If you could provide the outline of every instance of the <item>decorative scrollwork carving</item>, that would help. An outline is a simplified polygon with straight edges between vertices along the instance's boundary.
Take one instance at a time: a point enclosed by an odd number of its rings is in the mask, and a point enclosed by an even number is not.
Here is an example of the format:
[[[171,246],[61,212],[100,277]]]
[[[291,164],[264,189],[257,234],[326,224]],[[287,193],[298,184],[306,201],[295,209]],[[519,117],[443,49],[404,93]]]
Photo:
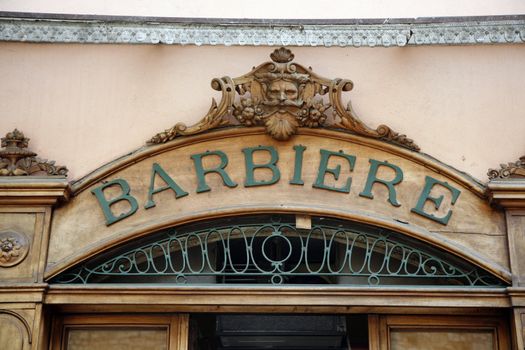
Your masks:
[[[487,174],[490,180],[498,179],[515,178],[525,178],[525,156],[522,156],[518,161],[514,162],[510,162],[506,164],[500,164],[500,169],[489,169]]]
[[[0,149],[0,176],[47,175],[60,175],[67,176],[68,168],[56,165],[54,161],[50,161],[36,157],[37,154],[27,149],[29,142],[29,138],[26,138],[23,133],[16,129],[12,132],[7,133],[5,137],[1,139],[1,145],[4,149]]]
[[[28,240],[25,235],[14,231],[2,231],[0,234],[0,267],[9,267],[14,266],[18,264],[24,260],[28,253],[29,249],[29,244]]]
[[[386,125],[382,125],[375,129],[370,128],[361,121],[351,107],[350,102],[345,108],[342,99],[342,93],[353,89],[353,81],[341,79],[330,80],[313,73],[312,69],[293,62],[294,54],[282,46],[270,55],[272,62],[263,63],[247,74],[233,79],[226,77],[212,80],[212,88],[223,93],[219,105],[213,99],[211,108],[203,119],[195,125],[189,127],[180,123],[169,129],[154,136],[148,143],[155,144],[164,143],[179,136],[197,134],[217,127],[230,125],[255,126],[264,126],[268,134],[278,140],[288,140],[300,127],[315,128],[325,127],[343,129],[361,135],[387,141],[416,151],[420,148],[409,138],[394,131]],[[331,109],[332,119],[327,113]]]

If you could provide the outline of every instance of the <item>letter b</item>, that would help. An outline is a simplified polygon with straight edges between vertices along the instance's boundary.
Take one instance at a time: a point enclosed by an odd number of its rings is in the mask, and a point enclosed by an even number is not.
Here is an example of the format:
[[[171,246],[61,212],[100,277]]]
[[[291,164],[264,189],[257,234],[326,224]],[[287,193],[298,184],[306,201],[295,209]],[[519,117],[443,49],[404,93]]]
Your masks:
[[[106,225],[108,226],[121,220],[133,214],[137,211],[138,207],[138,203],[134,197],[130,195],[130,189],[129,185],[125,180],[121,179],[116,179],[106,183],[101,186],[96,188],[91,191],[96,197],[101,207],[106,219]],[[116,217],[111,210],[110,206],[120,201],[126,201],[130,204],[130,209],[126,212],[122,213]],[[119,186],[122,191],[121,195],[109,200],[105,197],[103,192],[107,188],[112,186]]]

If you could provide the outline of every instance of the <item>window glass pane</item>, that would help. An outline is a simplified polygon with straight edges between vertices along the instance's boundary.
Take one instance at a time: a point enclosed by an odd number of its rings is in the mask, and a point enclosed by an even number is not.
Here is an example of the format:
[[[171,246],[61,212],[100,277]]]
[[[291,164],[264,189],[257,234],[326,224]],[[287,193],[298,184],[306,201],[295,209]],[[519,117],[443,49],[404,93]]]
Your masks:
[[[453,331],[435,330],[397,330],[395,329],[390,331],[391,343],[390,350],[419,350],[423,349],[428,350],[494,350],[494,339],[493,332],[489,330],[485,331],[481,330],[457,330]]]
[[[146,349],[150,350],[167,350],[167,328],[161,328],[127,327],[125,328],[95,328],[69,329],[67,339],[67,350],[142,350]]]

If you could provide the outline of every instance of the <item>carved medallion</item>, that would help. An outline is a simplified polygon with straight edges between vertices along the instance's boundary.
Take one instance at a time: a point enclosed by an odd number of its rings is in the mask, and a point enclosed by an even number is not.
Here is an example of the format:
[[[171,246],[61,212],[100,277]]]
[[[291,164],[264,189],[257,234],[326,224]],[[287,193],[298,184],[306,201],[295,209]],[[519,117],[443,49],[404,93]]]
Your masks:
[[[169,129],[154,136],[148,143],[155,144],[164,143],[179,136],[196,134],[223,126],[241,125],[246,127],[259,126],[265,127],[268,134],[276,140],[287,140],[297,133],[298,128],[325,128],[342,129],[359,135],[384,140],[416,151],[420,148],[410,139],[385,125],[381,125],[375,129],[368,127],[357,117],[349,102],[345,108],[342,102],[342,92],[352,90],[353,84],[351,80],[337,79],[330,80],[313,73],[312,69],[293,62],[294,54],[288,49],[281,47],[270,55],[272,61],[260,65],[247,74],[237,78],[224,77],[212,79],[212,88],[223,93],[219,105],[213,100],[209,111],[201,121],[191,127],[180,123]]]
[[[36,176],[43,175],[62,175],[66,177],[68,170],[65,166],[57,166],[54,161],[50,161],[36,157],[37,154],[27,149],[29,142],[29,138],[26,138],[23,133],[16,129],[12,132],[7,133],[5,137],[1,139],[1,147],[4,147],[0,151],[0,176],[15,176],[32,175]]]
[[[0,231],[0,267],[9,267],[14,266],[18,264],[24,260],[28,253],[29,249],[29,242],[27,238],[24,234],[13,231]]]
[[[525,156],[522,156],[518,161],[514,162],[510,162],[506,164],[500,164],[500,169],[489,169],[487,174],[490,180],[498,179],[517,178],[525,178]]]

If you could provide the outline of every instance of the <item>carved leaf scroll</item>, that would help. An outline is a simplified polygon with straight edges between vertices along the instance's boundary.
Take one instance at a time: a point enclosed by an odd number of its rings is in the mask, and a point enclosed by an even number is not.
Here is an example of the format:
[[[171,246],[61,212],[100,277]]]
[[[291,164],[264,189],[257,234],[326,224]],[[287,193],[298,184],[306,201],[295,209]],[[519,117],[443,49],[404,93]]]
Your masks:
[[[12,132],[7,133],[5,137],[1,139],[1,146],[4,149],[0,149],[0,176],[24,176],[31,175],[35,176],[44,175],[58,175],[67,176],[68,168],[56,165],[54,161],[50,161],[36,157],[37,154],[27,149],[29,142],[29,138],[26,138],[23,133],[16,129]]]
[[[342,102],[342,93],[353,89],[353,82],[345,79],[328,79],[315,74],[312,69],[293,62],[294,54],[282,46],[270,55],[272,61],[260,65],[247,74],[236,78],[225,77],[212,80],[212,88],[223,93],[219,105],[213,99],[211,108],[203,119],[193,126],[180,123],[169,129],[156,135],[149,140],[149,144],[158,144],[167,142],[179,136],[192,135],[223,126],[241,125],[246,127],[263,126],[269,135],[278,140],[286,140],[297,133],[298,128],[331,128],[342,129],[360,135],[383,140],[417,151],[419,147],[405,135],[396,132],[386,125],[381,125],[376,129],[370,128],[359,119],[349,103],[345,107]],[[332,118],[328,117],[330,110]]]
[[[525,178],[525,156],[522,156],[518,161],[514,162],[510,162],[506,164],[500,164],[500,169],[489,169],[487,174],[490,180],[498,179],[517,178]]]

